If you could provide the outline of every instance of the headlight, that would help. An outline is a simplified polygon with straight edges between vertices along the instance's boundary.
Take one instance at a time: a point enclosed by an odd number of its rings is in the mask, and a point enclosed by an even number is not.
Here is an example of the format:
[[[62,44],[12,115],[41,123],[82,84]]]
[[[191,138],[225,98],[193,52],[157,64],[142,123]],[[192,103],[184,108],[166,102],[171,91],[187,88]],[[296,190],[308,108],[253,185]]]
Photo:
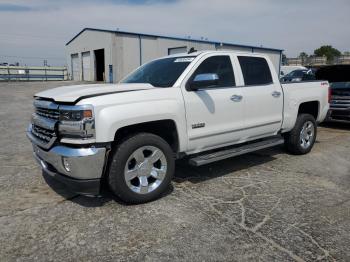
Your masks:
[[[93,117],[92,110],[60,110],[60,121],[81,121],[88,118],[92,118]]]
[[[93,108],[91,105],[80,105],[76,106],[60,106],[59,111],[60,109],[59,134],[62,139],[61,142],[83,142],[80,140],[90,140],[95,138],[95,122]]]

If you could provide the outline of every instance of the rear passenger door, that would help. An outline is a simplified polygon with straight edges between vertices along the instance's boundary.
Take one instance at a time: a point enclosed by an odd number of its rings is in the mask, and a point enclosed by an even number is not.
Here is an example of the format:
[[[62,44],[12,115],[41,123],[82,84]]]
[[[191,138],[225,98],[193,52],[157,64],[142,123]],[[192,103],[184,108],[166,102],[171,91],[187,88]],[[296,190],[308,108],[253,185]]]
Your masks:
[[[270,136],[278,133],[281,127],[283,115],[283,98],[282,89],[279,80],[276,76],[271,74],[272,63],[263,57],[255,56],[251,56],[237,55],[236,59],[241,69],[241,79],[242,93],[244,104],[244,126],[245,131],[243,135],[243,140],[250,140],[257,139],[261,137]]]

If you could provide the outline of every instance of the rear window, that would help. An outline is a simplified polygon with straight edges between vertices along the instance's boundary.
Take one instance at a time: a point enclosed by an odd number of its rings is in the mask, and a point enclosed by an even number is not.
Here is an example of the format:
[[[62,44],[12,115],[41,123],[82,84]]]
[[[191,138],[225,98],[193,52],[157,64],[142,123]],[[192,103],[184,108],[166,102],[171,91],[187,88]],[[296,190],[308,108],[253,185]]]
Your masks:
[[[263,85],[272,83],[272,77],[269,66],[268,65],[266,59],[258,57],[237,56],[242,70],[242,72],[244,79],[245,85]]]

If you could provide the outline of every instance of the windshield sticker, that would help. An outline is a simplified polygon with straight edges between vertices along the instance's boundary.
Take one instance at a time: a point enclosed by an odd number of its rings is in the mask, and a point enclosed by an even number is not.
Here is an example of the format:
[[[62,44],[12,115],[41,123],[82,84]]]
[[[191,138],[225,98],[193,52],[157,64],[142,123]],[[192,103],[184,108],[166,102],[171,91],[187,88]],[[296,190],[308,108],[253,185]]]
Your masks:
[[[182,58],[177,58],[174,62],[174,63],[183,62],[187,62],[185,63],[191,62],[196,58],[193,57],[186,57]]]

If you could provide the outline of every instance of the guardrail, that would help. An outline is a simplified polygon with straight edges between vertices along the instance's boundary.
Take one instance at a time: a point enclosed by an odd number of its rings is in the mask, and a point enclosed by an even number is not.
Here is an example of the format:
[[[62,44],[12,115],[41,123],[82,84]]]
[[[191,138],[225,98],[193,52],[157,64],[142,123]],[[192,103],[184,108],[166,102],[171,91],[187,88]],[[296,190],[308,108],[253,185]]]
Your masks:
[[[42,67],[14,66],[0,66],[0,81],[61,81],[68,79],[67,67],[50,67],[46,66]]]

